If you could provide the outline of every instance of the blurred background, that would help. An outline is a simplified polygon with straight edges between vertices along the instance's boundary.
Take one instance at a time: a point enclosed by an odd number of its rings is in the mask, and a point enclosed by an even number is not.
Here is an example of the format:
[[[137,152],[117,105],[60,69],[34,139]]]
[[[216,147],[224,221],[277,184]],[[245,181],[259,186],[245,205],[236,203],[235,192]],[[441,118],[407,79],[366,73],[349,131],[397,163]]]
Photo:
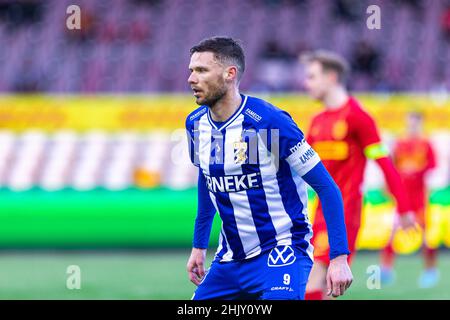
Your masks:
[[[24,0],[20,1],[0,0],[0,299],[190,299],[195,288],[188,280],[184,267],[189,256],[196,209],[196,171],[188,159],[184,127],[185,116],[196,107],[187,83],[189,48],[205,37],[224,35],[240,38],[246,51],[247,67],[241,86],[242,92],[264,98],[289,112],[305,132],[312,116],[321,110],[319,105],[306,96],[303,87],[303,68],[297,57],[306,50],[325,49],[336,51],[348,59],[353,69],[347,86],[375,118],[389,148],[408,132],[407,114],[420,111],[424,117],[424,131],[435,151],[437,166],[428,176],[427,229],[408,235],[400,234],[394,244],[395,251],[402,255],[397,263],[398,279],[394,285],[371,291],[366,287],[367,267],[378,264],[378,252],[388,241],[394,217],[394,204],[385,189],[383,174],[370,161],[366,172],[363,223],[358,239],[358,252],[354,265],[355,281],[346,299],[450,299],[450,188],[450,0],[223,0],[84,0]],[[429,246],[439,249],[440,284],[432,289],[419,289],[415,281],[422,268],[419,250],[424,235]],[[381,29],[370,30],[366,24],[368,6],[374,4],[381,8]],[[78,5],[81,10],[81,29],[69,30],[66,26],[69,5]],[[69,265],[79,266],[81,271],[81,289],[69,290],[66,285]],[[211,254],[215,250],[219,222],[216,218],[211,239]],[[316,206],[315,194],[310,191],[310,207]]]

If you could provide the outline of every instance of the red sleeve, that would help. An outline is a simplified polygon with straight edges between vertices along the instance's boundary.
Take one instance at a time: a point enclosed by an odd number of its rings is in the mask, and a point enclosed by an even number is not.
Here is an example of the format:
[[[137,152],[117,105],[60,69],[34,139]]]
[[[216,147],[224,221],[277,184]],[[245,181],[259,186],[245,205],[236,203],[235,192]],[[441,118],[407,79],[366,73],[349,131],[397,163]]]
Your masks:
[[[401,215],[406,213],[410,210],[409,201],[405,188],[401,180],[400,176],[389,157],[385,157],[375,160],[383,172],[387,184],[390,192],[396,200],[397,208],[398,213]]]
[[[409,202],[406,191],[399,174],[397,170],[388,156],[387,151],[383,146],[382,148],[381,140],[378,129],[373,118],[369,114],[362,110],[358,110],[359,112],[354,112],[354,127],[361,146],[364,149],[366,156],[375,160],[383,172],[387,186],[390,192],[396,200],[397,208],[398,213],[402,215],[409,211]],[[376,152],[374,156],[368,156],[368,146],[380,145],[379,152]]]
[[[428,141],[427,156],[427,163],[426,170],[428,170],[432,169],[436,167],[436,160],[432,145]]]
[[[360,109],[356,109],[356,112],[353,113],[350,119],[352,120],[352,126],[355,130],[356,135],[358,140],[360,144],[363,149],[368,146],[374,144],[381,142],[381,140],[378,129],[373,118],[367,113],[365,111]]]
[[[311,130],[312,132],[313,125],[316,120],[316,116],[314,117],[313,117],[309,125],[308,132],[307,130],[306,140],[308,143],[308,144],[312,145],[314,143],[313,136],[311,134]]]
[[[396,141],[393,146],[391,156],[392,154],[392,160],[395,167],[398,167],[399,155],[399,141]]]

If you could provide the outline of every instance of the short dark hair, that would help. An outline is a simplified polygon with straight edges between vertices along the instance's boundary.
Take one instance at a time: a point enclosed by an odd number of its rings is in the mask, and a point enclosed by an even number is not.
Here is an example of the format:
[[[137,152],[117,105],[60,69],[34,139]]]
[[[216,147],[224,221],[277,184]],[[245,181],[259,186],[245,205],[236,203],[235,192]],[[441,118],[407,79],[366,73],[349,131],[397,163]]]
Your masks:
[[[245,56],[244,51],[239,41],[228,37],[222,37],[214,36],[216,37],[207,38],[203,40],[198,44],[194,46],[189,50],[191,55],[196,52],[212,52],[215,58],[222,63],[227,64],[232,64],[237,66],[238,72],[238,79],[240,80],[245,70]]]
[[[322,65],[323,70],[328,71],[332,71],[336,72],[338,76],[338,80],[340,83],[344,83],[350,71],[349,63],[341,56],[333,52],[329,51],[321,50],[306,53],[301,56],[301,62],[306,63],[317,62]]]

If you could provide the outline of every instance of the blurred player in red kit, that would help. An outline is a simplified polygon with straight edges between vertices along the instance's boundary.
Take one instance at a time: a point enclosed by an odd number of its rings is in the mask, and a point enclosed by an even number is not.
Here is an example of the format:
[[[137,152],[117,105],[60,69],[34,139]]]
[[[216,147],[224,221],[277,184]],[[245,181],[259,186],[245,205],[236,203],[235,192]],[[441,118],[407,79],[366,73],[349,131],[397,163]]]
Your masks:
[[[431,169],[435,167],[435,158],[433,150],[430,143],[423,135],[423,115],[418,112],[410,112],[407,118],[407,125],[408,131],[406,137],[399,139],[394,147],[393,154],[394,162],[400,174],[407,191],[410,201],[411,207],[415,214],[418,223],[425,231],[425,210],[427,199],[427,194],[425,182],[425,176]],[[419,286],[423,288],[428,288],[436,285],[439,278],[439,274],[436,268],[437,250],[427,247],[424,238],[423,254],[425,265],[425,269],[419,279]],[[392,283],[394,279],[393,267],[395,258],[395,254],[392,247],[392,236],[391,240],[381,253],[381,258],[382,270],[381,277],[382,283],[387,284]]]
[[[354,254],[356,240],[360,225],[362,204],[362,183],[367,159],[374,159],[382,170],[389,189],[397,202],[397,210],[400,216],[400,225],[404,228],[414,227],[414,218],[411,213],[405,190],[398,173],[388,155],[387,150],[381,141],[377,127],[373,119],[347,91],[344,82],[349,69],[348,64],[343,58],[331,52],[323,51],[317,51],[303,56],[302,61],[305,65],[305,87],[312,98],[319,101],[325,106],[325,110],[313,118],[309,129],[307,140],[314,148],[342,192],[349,249]],[[329,262],[329,246],[326,227],[320,203],[314,219],[313,228],[314,264],[309,278],[305,299],[318,300],[325,298],[324,292],[329,296],[329,275],[327,269]],[[352,255],[348,259],[351,263]]]

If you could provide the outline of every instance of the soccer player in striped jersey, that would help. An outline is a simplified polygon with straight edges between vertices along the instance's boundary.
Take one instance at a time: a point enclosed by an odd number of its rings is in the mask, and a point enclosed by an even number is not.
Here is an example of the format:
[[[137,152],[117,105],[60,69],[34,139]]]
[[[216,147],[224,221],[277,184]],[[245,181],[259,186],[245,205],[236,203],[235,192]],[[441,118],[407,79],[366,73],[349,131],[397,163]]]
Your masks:
[[[325,166],[341,190],[344,204],[345,220],[347,229],[349,249],[353,254],[361,220],[362,198],[362,185],[365,167],[367,159],[375,160],[383,172],[384,176],[389,188],[397,203],[397,210],[400,215],[400,220],[402,228],[409,228],[414,226],[414,221],[405,190],[398,173],[388,155],[387,149],[382,143],[374,120],[347,91],[344,84],[348,66],[347,62],[341,57],[331,52],[323,51],[317,51],[303,56],[302,59],[306,67],[305,77],[305,86],[311,97],[323,103],[326,109],[313,118],[309,129],[307,140],[320,156]],[[325,297],[327,267],[330,263],[327,236],[327,228],[324,205],[321,199],[315,216],[313,226],[314,236],[312,240],[315,249],[314,254],[314,265],[312,269],[307,288],[306,299],[320,300]],[[349,264],[353,256],[349,255]]]
[[[188,80],[199,107],[188,116],[186,121],[191,161],[199,168],[198,183],[198,210],[194,228],[193,247],[186,267],[190,280],[198,286],[192,299],[303,299],[308,278],[313,261],[312,232],[307,213],[307,203],[306,182],[317,192],[322,202],[330,239],[329,295],[341,296],[352,282],[352,275],[347,262],[348,249],[341,194],[316,152],[305,141],[303,133],[287,113],[265,101],[239,93],[239,83],[245,68],[245,59],[243,50],[239,43],[231,38],[215,37],[204,40],[190,50],[190,75]],[[204,265],[213,219],[217,211],[222,222],[218,249],[207,274]]]

